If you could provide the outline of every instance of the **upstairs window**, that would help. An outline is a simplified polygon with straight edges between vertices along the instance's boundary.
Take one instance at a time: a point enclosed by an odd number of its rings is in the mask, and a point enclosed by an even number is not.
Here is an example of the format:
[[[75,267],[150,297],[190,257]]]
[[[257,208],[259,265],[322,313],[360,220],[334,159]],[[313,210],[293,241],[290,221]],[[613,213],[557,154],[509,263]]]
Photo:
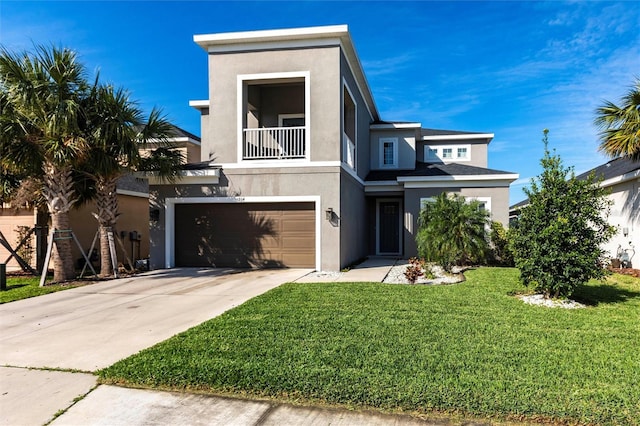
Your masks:
[[[470,161],[471,151],[470,145],[426,145],[424,148],[424,161],[428,163],[446,162],[444,163],[463,161]]]
[[[380,168],[398,168],[398,138],[381,138],[380,141]]]

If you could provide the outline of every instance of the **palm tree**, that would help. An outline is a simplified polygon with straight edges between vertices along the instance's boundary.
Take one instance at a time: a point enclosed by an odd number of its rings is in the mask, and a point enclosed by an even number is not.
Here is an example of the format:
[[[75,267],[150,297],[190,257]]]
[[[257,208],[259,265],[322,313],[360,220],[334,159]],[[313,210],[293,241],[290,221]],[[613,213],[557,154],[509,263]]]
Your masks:
[[[622,103],[619,106],[607,101],[601,106],[596,111],[597,116],[594,123],[601,129],[600,135],[601,143],[599,149],[612,158],[616,158],[620,156],[627,156],[636,161],[640,161],[640,79],[636,79],[635,83],[621,100]]]
[[[419,229],[416,238],[419,255],[427,260],[439,263],[445,270],[450,271],[452,266],[456,265],[460,266],[484,261],[489,250],[487,239],[488,212],[482,209],[478,201],[467,202],[463,197],[453,194],[442,193],[436,197],[434,202],[425,203],[419,215]]]
[[[97,211],[94,215],[98,221],[100,243],[101,275],[108,276],[113,273],[112,260],[108,237],[108,233],[113,231],[119,214],[118,210],[117,181],[126,174],[151,168],[159,171],[160,176],[170,178],[177,175],[178,168],[182,163],[182,156],[167,145],[167,139],[173,134],[174,128],[158,109],[154,108],[146,119],[137,104],[129,99],[129,94],[122,88],[116,89],[112,86],[98,85],[97,81],[86,101],[85,109],[86,117],[85,128],[91,147],[91,152],[82,168],[95,184],[95,198]],[[169,152],[160,151],[151,149],[147,155],[142,155],[141,150],[153,142]]]
[[[70,229],[68,213],[76,201],[73,185],[72,172],[77,162],[85,157],[88,147],[79,127],[81,112],[80,103],[88,88],[83,65],[77,61],[77,55],[71,50],[38,46],[33,54],[26,52],[14,54],[3,48],[0,52],[0,87],[2,91],[0,98],[0,162],[4,168],[15,173],[41,177],[43,182],[42,191],[51,219],[53,229],[64,232]],[[71,249],[71,240],[67,234],[55,237],[55,249],[52,254],[54,270],[54,281],[65,281],[75,278],[74,264]]]

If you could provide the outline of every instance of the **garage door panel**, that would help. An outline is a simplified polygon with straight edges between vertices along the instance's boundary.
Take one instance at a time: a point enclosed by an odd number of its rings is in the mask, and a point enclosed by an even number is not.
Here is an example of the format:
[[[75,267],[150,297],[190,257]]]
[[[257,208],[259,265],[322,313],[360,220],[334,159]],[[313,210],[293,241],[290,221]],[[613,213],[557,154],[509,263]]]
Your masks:
[[[237,203],[179,204],[175,206],[175,261],[177,266],[257,267],[315,267],[315,204],[306,203]]]

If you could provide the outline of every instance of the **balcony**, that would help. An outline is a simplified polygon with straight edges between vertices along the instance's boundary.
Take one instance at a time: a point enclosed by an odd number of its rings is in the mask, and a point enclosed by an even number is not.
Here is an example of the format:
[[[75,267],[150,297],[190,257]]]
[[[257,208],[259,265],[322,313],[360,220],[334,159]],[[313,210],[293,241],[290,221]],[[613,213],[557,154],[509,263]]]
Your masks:
[[[243,160],[272,160],[295,159],[305,159],[307,152],[304,126],[298,126],[294,127],[285,127],[251,128],[243,129]]]

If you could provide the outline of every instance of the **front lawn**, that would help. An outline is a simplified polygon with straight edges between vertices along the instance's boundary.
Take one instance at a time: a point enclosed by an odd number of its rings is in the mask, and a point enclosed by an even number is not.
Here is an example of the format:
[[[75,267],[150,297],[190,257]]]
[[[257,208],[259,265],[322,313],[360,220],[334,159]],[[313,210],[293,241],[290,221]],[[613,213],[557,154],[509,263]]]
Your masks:
[[[77,287],[79,284],[75,283],[55,284],[39,287],[40,277],[28,276],[7,276],[7,289],[3,291],[0,291],[0,304],[28,298]]]
[[[467,272],[466,283],[448,286],[416,286],[370,283],[286,284],[222,315],[99,372],[102,382],[144,387],[248,395],[294,401],[430,414],[445,412],[517,420],[552,420],[569,422],[640,425],[640,279],[616,275],[606,283],[593,282],[575,296],[591,306],[576,310],[554,309],[528,305],[510,295],[523,290],[517,282],[517,270],[504,268],[484,268]]]

